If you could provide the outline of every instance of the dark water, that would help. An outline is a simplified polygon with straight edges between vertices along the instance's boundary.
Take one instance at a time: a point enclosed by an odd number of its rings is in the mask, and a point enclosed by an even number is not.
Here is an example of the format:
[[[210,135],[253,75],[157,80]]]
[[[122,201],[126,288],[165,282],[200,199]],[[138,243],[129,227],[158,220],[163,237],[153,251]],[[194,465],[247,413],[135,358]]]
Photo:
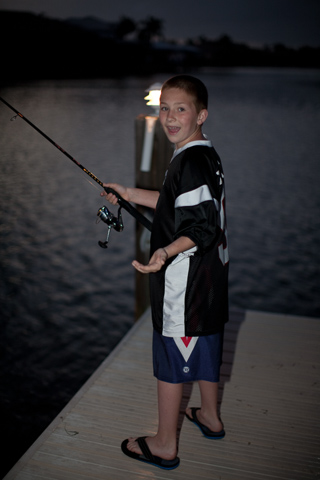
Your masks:
[[[0,476],[11,467],[58,413],[130,328],[134,317],[134,274],[131,264],[134,254],[134,221],[124,212],[125,229],[122,233],[112,232],[108,250],[101,250],[96,242],[105,239],[106,228],[103,223],[96,224],[96,212],[103,204],[99,196],[100,188],[91,186],[84,173],[21,119],[10,122],[13,112],[0,103],[0,226],[1,244],[0,267],[1,337],[0,341],[1,381],[0,385],[1,429],[5,445],[2,449]],[[319,149],[320,145],[320,71],[244,70],[232,69],[200,73],[210,92],[210,115],[205,129],[222,158],[226,177],[229,240],[231,257],[230,306],[320,318],[320,187]],[[144,79],[40,82],[3,89],[0,95],[103,181],[116,181],[132,185],[134,181],[134,118],[141,113],[149,113],[142,96],[150,84],[164,80],[163,76]]]

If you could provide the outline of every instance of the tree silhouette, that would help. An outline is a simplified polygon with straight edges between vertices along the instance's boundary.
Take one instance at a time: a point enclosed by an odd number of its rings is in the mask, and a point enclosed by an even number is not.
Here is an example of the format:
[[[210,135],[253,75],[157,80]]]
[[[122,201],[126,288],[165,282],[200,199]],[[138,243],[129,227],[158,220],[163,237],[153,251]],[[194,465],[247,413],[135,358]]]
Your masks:
[[[131,18],[123,16],[120,20],[116,27],[115,33],[117,37],[118,38],[122,39],[127,35],[136,31],[137,26],[135,22]]]
[[[162,38],[163,36],[163,21],[154,17],[151,16],[146,19],[140,22],[140,26],[138,35],[138,39],[143,42],[146,43],[150,43],[153,38],[158,37]]]

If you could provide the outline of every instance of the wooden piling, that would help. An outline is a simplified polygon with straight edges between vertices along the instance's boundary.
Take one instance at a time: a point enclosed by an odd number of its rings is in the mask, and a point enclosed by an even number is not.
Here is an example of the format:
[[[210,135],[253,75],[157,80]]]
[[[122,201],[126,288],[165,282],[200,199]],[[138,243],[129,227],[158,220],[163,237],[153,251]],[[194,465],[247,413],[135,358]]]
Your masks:
[[[173,153],[173,146],[168,140],[157,117],[150,117],[143,115],[139,115],[135,121],[135,138],[136,148],[135,157],[136,161],[135,176],[135,183],[136,187],[152,190],[160,190],[163,183],[164,177]],[[149,305],[149,277],[136,271],[136,304],[135,313],[136,319],[140,318]],[[150,239],[150,234],[143,225],[137,224],[136,229],[136,257],[139,262],[147,264],[149,259]],[[150,159],[142,165],[142,160],[147,129],[148,127],[148,120],[152,125],[152,147],[150,153]],[[146,216],[152,221],[153,217],[153,210],[144,207],[138,206],[138,210]]]

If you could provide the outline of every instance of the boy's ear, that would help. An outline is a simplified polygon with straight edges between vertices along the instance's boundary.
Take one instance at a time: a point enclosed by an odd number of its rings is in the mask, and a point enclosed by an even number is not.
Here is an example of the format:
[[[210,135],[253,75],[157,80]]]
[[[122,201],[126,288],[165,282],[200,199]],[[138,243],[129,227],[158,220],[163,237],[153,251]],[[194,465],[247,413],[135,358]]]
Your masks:
[[[208,116],[208,111],[205,109],[204,109],[200,111],[198,115],[198,119],[197,121],[198,125],[202,125],[206,120]]]

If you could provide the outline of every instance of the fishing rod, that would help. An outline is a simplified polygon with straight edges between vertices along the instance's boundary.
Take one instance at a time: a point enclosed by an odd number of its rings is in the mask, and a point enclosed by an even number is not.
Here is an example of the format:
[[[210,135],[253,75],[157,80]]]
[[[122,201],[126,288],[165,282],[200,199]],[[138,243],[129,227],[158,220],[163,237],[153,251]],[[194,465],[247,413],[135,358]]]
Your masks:
[[[111,213],[109,209],[105,206],[100,208],[97,214],[103,222],[108,225],[108,230],[106,242],[99,242],[99,245],[104,248],[107,248],[110,232],[112,228],[119,232],[124,229],[121,212],[121,208],[124,208],[130,214],[140,223],[150,231],[152,230],[152,223],[134,207],[112,188],[104,186],[102,181],[100,180],[91,172],[82,165],[66,151],[35,125],[5,100],[0,96],[1,101],[17,115],[11,119],[15,119],[18,115],[21,118],[33,128],[66,156],[84,172],[103,188],[108,193],[114,194],[117,198],[119,208],[117,217]]]

